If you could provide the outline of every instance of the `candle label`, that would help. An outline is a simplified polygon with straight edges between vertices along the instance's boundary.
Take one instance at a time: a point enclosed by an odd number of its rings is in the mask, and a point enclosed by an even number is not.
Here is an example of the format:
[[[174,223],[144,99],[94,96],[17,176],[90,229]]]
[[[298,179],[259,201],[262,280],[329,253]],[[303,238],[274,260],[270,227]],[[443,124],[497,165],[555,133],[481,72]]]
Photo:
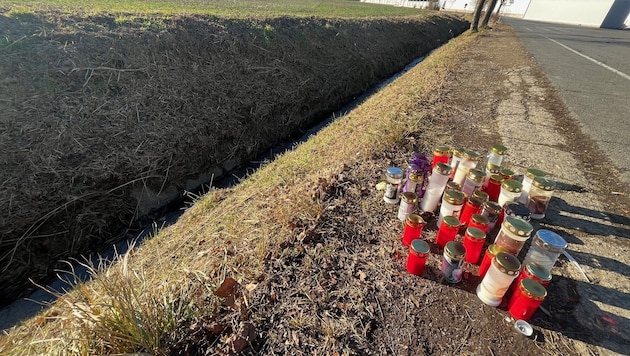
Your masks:
[[[441,271],[443,275],[445,280],[450,283],[458,283],[461,281],[463,272],[462,267],[463,263],[463,259],[461,260],[454,260],[447,256],[443,256],[442,267]]]

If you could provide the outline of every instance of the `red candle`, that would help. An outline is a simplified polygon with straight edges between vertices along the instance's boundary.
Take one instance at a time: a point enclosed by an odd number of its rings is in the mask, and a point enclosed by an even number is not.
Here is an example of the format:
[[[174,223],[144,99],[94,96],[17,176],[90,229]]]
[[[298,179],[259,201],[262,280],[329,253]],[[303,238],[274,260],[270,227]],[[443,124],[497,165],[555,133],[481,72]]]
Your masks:
[[[433,157],[431,165],[431,171],[433,170],[438,163],[443,163],[448,164],[450,157],[450,148],[446,146],[439,146],[434,149],[433,153]]]
[[[532,279],[526,278],[520,281],[518,286],[508,303],[508,311],[514,318],[524,320],[529,320],[544,300],[547,294],[546,289],[539,283]]]
[[[539,283],[546,288],[549,284],[552,278],[551,273],[540,265],[536,263],[527,263],[521,271],[514,284],[513,285],[513,289],[515,290],[519,284],[521,280],[526,279],[532,279]]]
[[[460,214],[459,218],[461,225],[467,225],[472,215],[480,213],[482,209],[483,202],[478,198],[474,197],[470,197],[465,203]]]
[[[460,225],[459,219],[453,216],[445,216],[442,221],[437,234],[436,238],[436,242],[439,246],[443,248],[449,242],[454,240],[456,236],[459,229]]]
[[[468,228],[473,227],[478,228],[485,232],[486,232],[489,221],[488,218],[484,216],[479,213],[475,214],[473,214],[469,221]]]
[[[496,255],[498,253],[504,251],[499,246],[492,244],[487,247],[483,260],[480,265],[478,274],[480,278],[484,279],[483,278],[488,270],[492,261],[492,260]]]
[[[483,247],[485,240],[485,232],[478,228],[469,228],[465,232],[463,244],[466,250],[465,261],[469,263],[476,264],[479,260]]]
[[[488,197],[490,201],[497,202],[500,194],[502,182],[504,181],[504,178],[500,175],[491,175],[489,179],[487,188],[486,189],[486,193],[488,193]]]
[[[421,233],[426,222],[417,214],[412,213],[408,215],[406,220],[402,238],[402,242],[405,246],[409,246],[412,241],[420,238]]]
[[[407,260],[406,268],[408,272],[414,275],[421,276],[423,273],[430,248],[427,242],[419,239],[414,239],[410,244],[409,248],[409,252]]]

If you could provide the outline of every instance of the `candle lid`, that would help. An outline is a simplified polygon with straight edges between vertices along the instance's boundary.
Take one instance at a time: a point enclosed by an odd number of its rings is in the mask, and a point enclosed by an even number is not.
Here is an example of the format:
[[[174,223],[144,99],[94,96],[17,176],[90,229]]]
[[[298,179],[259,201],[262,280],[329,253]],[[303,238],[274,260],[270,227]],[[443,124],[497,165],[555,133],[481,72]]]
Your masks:
[[[501,169],[499,165],[495,165],[495,164],[488,163],[486,166],[486,170],[492,174],[499,174],[500,170]]]
[[[493,262],[495,267],[499,269],[502,273],[510,275],[516,275],[520,271],[521,265],[520,261],[514,256],[506,252],[500,252],[495,255]]]
[[[495,184],[502,184],[502,183],[505,179],[504,177],[498,174],[492,174],[489,179],[489,181],[493,182]]]
[[[479,214],[473,214],[470,220],[476,223],[484,225],[488,225],[489,224],[489,220],[486,216]]]
[[[482,182],[485,176],[485,173],[482,171],[478,169],[470,169],[467,175],[467,177],[477,183],[478,183]]]
[[[418,198],[417,194],[415,192],[411,192],[410,191],[402,193],[401,198],[405,203],[411,204],[415,204]]]
[[[435,168],[433,169],[437,169],[437,172],[443,175],[450,175],[450,174],[452,171],[452,167],[446,163],[440,162],[438,163],[437,163]]]
[[[519,286],[522,292],[529,298],[540,301],[546,297],[547,293],[546,289],[538,282],[532,279],[525,278],[521,280],[521,281]]]
[[[444,193],[444,201],[445,201],[451,204],[458,205],[462,204],[464,199],[464,194],[460,191],[453,190],[449,190]]]
[[[507,149],[505,146],[498,144],[492,145],[491,152],[498,155],[505,155],[507,151]]]
[[[530,223],[519,217],[513,216],[507,216],[503,222],[503,226],[513,233],[519,236],[524,237],[529,237],[529,236],[533,230],[533,226]]]
[[[533,180],[536,177],[542,177],[547,175],[547,173],[543,171],[533,168],[529,168],[531,169],[527,169],[525,175]]]
[[[402,173],[403,175],[402,169],[401,169],[397,167],[389,167],[386,172],[387,175],[393,178],[402,178]]]
[[[549,230],[543,229],[539,229],[535,236],[534,241],[537,245],[548,251],[552,252],[561,253],[566,249],[567,243],[561,236],[556,233]]]
[[[550,271],[546,270],[545,268],[538,264],[533,262],[526,264],[525,268],[529,274],[538,278],[542,281],[550,281],[552,278]]]
[[[482,206],[484,202],[479,198],[477,197],[472,196],[467,200],[467,204],[477,208]]]
[[[493,256],[495,256],[500,252],[504,252],[504,249],[498,245],[494,244],[490,244],[488,247],[488,249]]]
[[[423,177],[422,173],[419,170],[412,168],[411,169],[409,172],[409,177],[408,179],[412,181],[417,183],[421,181]]]
[[[499,173],[500,173],[501,177],[502,175],[506,180],[511,179],[513,179],[515,175],[515,174],[512,170],[508,169],[501,169]]]
[[[425,224],[425,222],[422,217],[417,214],[412,213],[408,215],[406,220],[406,224],[414,228],[417,228]]]
[[[456,191],[461,191],[461,185],[458,183],[453,181],[449,181],[446,186],[447,189],[458,190]]]
[[[433,154],[436,156],[449,156],[450,154],[450,147],[446,146],[438,146],[434,148]]]
[[[453,148],[452,151],[452,155],[455,157],[463,157],[463,154],[465,150],[461,148]]]
[[[472,197],[476,197],[480,199],[483,203],[484,202],[488,201],[489,197],[488,193],[480,190],[478,189],[477,189],[473,191],[472,196]]]
[[[471,237],[475,239],[485,239],[486,234],[485,233],[484,231],[478,228],[473,227],[466,229],[466,234]]]
[[[445,216],[443,219],[443,224],[445,224],[449,227],[456,227],[460,226],[460,222],[459,219],[453,216]]]
[[[518,181],[511,179],[506,179],[508,180],[504,180],[502,184],[502,188],[510,192],[517,193],[521,192],[522,190],[522,183]]]
[[[505,205],[505,212],[506,216],[516,216],[521,218],[527,221],[531,220],[530,219],[531,212],[530,211],[525,204],[518,202],[510,202]]]
[[[550,191],[554,190],[556,186],[556,182],[548,178],[544,177],[535,177],[533,180],[532,185],[538,188],[546,191]]]
[[[473,151],[466,151],[463,153],[463,157],[466,159],[473,161],[477,161],[480,155],[477,152]]]
[[[533,329],[531,325],[527,322],[519,319],[515,322],[514,327],[519,333],[527,337],[530,337],[533,333]]]
[[[487,211],[494,214],[495,215],[499,215],[497,214],[501,213],[502,207],[496,202],[491,201],[487,201],[486,203],[485,201],[483,208]]]
[[[410,252],[420,256],[423,256],[428,254],[430,249],[429,245],[426,241],[419,239],[415,239],[411,241],[410,246]]]
[[[449,241],[446,245],[444,251],[445,253],[454,259],[460,259],[464,257],[466,252],[465,248],[461,242],[457,241]]]

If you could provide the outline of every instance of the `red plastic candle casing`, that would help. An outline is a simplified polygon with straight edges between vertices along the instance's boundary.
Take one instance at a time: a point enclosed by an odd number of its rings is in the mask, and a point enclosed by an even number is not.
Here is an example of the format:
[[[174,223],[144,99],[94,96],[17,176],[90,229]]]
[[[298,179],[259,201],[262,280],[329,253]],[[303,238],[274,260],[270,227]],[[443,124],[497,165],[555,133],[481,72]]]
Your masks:
[[[478,198],[474,197],[470,197],[465,203],[463,207],[459,218],[461,225],[467,225],[472,215],[481,213],[483,202]]]
[[[504,178],[500,175],[491,175],[488,182],[487,189],[486,187],[486,192],[490,201],[497,202],[500,194],[501,188],[502,182],[503,184]]]
[[[478,228],[469,228],[465,232],[463,244],[466,250],[465,261],[469,263],[476,264],[479,260],[483,247],[485,240],[485,232]]]
[[[546,289],[539,283],[532,279],[526,278],[520,281],[514,293],[508,303],[508,311],[514,318],[524,320],[526,321],[530,319],[544,300],[547,294]]]
[[[421,276],[424,271],[430,248],[427,242],[419,239],[414,239],[410,244],[409,248],[409,252],[407,260],[406,268],[408,272],[414,275]]]
[[[405,226],[403,231],[402,242],[405,246],[409,246],[411,242],[416,239],[419,239],[423,229],[425,222],[420,215],[413,214],[409,214],[405,222]]]
[[[440,247],[444,248],[447,243],[454,240],[456,236],[459,229],[460,225],[459,219],[453,216],[445,216],[442,221],[437,234],[436,238],[436,242]]]
[[[450,148],[445,146],[439,146],[434,149],[433,153],[433,157],[431,165],[431,171],[434,171],[433,170],[438,163],[443,163],[448,164],[450,157]]]
[[[468,226],[469,227],[473,227],[478,228],[485,232],[486,232],[489,221],[487,217],[484,216],[479,213],[475,214],[474,213],[469,221]]]
[[[490,245],[489,245],[485,252],[484,257],[480,265],[478,274],[480,278],[484,277],[489,268],[493,258],[495,257],[498,252],[502,252],[503,251],[499,246],[492,244]]]

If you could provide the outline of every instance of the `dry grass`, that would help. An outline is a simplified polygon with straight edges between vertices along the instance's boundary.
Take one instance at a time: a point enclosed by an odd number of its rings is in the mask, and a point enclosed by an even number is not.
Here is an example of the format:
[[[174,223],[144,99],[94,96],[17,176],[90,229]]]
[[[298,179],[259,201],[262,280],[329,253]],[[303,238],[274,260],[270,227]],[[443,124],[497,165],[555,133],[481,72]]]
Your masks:
[[[334,176],[347,166],[366,159],[404,138],[407,133],[421,130],[423,113],[418,110],[422,101],[427,99],[437,87],[441,86],[450,67],[456,64],[457,52],[474,42],[474,36],[464,35],[434,53],[420,65],[344,117],[339,119],[310,140],[275,160],[230,191],[212,191],[188,211],[177,224],[147,242],[131,256],[116,264],[111,271],[128,271],[99,274],[96,281],[87,283],[54,305],[53,313],[44,324],[37,318],[28,321],[0,340],[0,352],[11,354],[23,353],[63,353],[70,341],[75,349],[90,353],[137,351],[165,353],[169,332],[168,326],[161,320],[177,320],[179,327],[183,318],[190,322],[212,308],[214,298],[206,301],[179,299],[190,295],[187,288],[199,288],[205,292],[213,290],[227,277],[234,277],[242,284],[255,284],[262,276],[266,254],[295,232],[295,226],[302,226],[303,231],[316,224],[324,206],[322,202],[327,186],[322,180]],[[332,337],[342,328],[348,327],[348,321],[331,319],[323,322],[321,331]],[[108,334],[122,336],[116,339],[133,339],[115,350],[108,347],[117,344],[114,340],[91,338],[89,333]],[[90,316],[102,311],[104,305],[112,315],[127,314],[108,324]],[[296,326],[311,323],[313,315],[297,315],[292,318]],[[147,318],[148,329],[137,330],[130,321]],[[139,304],[149,313],[140,317],[130,315]],[[117,289],[108,290],[108,285],[121,286]]]

